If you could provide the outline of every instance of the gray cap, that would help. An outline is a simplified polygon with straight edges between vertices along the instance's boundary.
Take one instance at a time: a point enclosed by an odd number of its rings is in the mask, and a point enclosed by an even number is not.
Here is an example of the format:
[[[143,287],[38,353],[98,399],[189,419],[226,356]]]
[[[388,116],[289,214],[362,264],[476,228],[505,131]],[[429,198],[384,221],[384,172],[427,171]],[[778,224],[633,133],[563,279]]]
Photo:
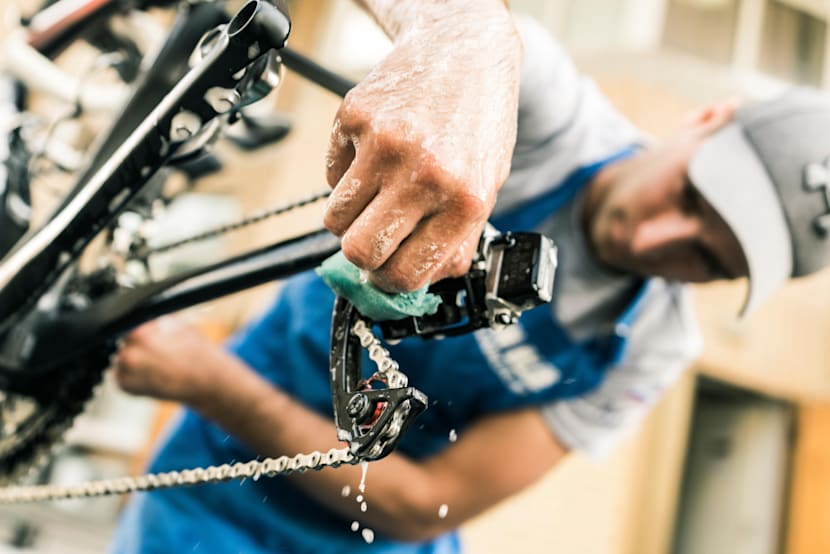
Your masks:
[[[731,228],[742,248],[749,268],[750,288],[741,314],[746,314],[763,302],[791,277],[805,275],[830,265],[830,117],[830,99],[816,90],[796,89],[776,99],[747,105],[738,110],[733,121],[704,142],[692,158],[689,167],[689,179]]]

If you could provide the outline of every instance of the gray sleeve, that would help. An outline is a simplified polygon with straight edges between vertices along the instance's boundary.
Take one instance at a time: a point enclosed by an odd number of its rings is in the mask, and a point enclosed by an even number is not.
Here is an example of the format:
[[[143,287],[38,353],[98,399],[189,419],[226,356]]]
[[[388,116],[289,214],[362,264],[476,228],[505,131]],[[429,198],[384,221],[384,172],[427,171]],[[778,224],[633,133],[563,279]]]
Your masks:
[[[517,139],[513,155],[511,174],[500,193],[497,210],[507,209],[555,187],[577,168],[605,159],[626,147],[641,141],[641,134],[630,122],[615,110],[591,80],[579,74],[571,59],[545,28],[530,17],[516,16],[516,22],[524,43],[524,57],[520,85]]]
[[[580,450],[599,458],[608,454],[620,439],[635,429],[648,410],[676,380],[679,375],[699,353],[702,347],[702,341],[695,317],[688,287],[655,279],[649,286],[642,313],[631,328],[627,353],[619,365],[610,369],[605,379],[598,388],[581,397],[551,403],[542,407],[544,417],[557,439],[570,448]]]

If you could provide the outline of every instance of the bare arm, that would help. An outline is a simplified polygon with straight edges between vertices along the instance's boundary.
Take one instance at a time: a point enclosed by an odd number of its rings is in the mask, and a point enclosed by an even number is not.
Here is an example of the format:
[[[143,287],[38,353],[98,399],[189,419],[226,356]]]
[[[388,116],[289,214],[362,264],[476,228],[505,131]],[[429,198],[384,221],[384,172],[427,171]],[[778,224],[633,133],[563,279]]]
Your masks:
[[[445,20],[450,19],[456,14],[468,19],[481,17],[480,21],[485,21],[494,15],[503,13],[503,8],[509,8],[509,3],[505,0],[467,0],[446,2],[441,0],[356,0],[366,11],[370,13],[393,41],[399,40],[405,33],[427,28],[434,24],[441,25]]]
[[[553,437],[537,411],[530,409],[486,417],[463,432],[458,441],[437,455],[422,461],[414,461],[396,452],[369,466],[365,494],[368,510],[363,514],[353,497],[344,498],[340,491],[347,484],[355,491],[361,478],[361,467],[349,466],[292,476],[294,483],[329,508],[402,540],[423,540],[455,528],[463,522],[538,479],[564,455],[565,450]],[[139,329],[128,338],[120,354],[117,373],[120,384],[129,392],[171,398],[185,402],[263,455],[275,456],[344,446],[336,441],[332,422],[310,411],[264,380],[241,361],[188,328],[160,333],[155,323]],[[444,503],[449,507],[445,518],[439,517],[439,509]]]
[[[362,3],[394,40],[395,48],[346,97],[334,121],[327,164],[329,184],[334,188],[325,216],[326,227],[342,237],[343,252],[349,260],[369,272],[370,279],[386,290],[410,290],[467,270],[482,227],[494,206],[496,194],[508,176],[515,137],[522,44],[511,17],[502,0],[366,0]]]

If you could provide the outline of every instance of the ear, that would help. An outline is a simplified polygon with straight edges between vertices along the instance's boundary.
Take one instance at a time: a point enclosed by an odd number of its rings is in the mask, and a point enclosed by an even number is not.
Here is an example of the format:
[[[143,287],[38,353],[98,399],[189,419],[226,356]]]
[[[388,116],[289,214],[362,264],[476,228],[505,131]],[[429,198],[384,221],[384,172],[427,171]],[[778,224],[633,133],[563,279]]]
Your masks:
[[[704,135],[708,135],[716,131],[733,120],[735,112],[742,102],[739,98],[731,98],[719,102],[708,105],[690,114],[686,119],[684,123],[684,127],[694,130]]]

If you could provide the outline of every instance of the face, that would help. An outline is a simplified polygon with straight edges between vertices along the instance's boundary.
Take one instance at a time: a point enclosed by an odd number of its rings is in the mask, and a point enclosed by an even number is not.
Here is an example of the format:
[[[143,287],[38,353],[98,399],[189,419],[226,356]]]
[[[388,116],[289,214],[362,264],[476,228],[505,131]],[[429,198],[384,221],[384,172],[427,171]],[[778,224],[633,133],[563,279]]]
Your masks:
[[[585,229],[596,254],[603,263],[619,270],[644,276],[658,276],[673,280],[699,282],[747,275],[747,268],[740,246],[728,226],[698,192],[688,178],[687,169],[692,155],[705,138],[721,126],[699,124],[684,128],[662,144],[609,168],[608,173],[599,177],[597,189],[588,193],[584,215]]]

